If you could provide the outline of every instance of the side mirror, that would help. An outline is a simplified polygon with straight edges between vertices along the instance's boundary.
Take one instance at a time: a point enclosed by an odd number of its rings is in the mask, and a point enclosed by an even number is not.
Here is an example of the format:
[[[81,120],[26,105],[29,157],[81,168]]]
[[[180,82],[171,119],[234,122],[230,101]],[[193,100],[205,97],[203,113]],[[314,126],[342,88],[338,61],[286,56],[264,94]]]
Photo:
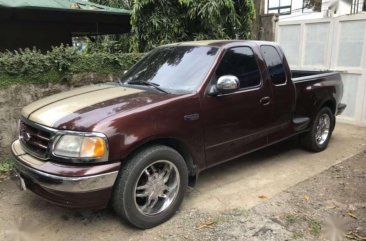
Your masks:
[[[226,75],[219,77],[216,86],[214,86],[213,85],[209,92],[209,95],[216,96],[214,95],[221,94],[225,94],[234,92],[240,89],[240,84],[239,80],[236,76],[230,75]]]

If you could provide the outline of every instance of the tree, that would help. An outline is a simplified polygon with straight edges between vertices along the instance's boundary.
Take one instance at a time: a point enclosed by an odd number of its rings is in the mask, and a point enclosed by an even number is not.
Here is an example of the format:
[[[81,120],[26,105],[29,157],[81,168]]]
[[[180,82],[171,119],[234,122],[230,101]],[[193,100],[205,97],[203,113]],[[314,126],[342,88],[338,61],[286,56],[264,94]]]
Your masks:
[[[120,7],[132,10],[131,25],[132,23],[132,44],[131,50],[138,52],[144,52],[149,50],[158,45],[182,41],[210,39],[246,39],[250,38],[252,28],[252,24],[255,18],[255,9],[253,0],[91,0],[94,2],[114,7]]]
[[[251,36],[252,23],[255,18],[255,8],[252,0],[136,0],[133,7],[132,18],[132,28],[134,40],[133,46],[136,51],[146,51],[158,45],[168,43],[180,41],[210,39],[232,39],[236,38],[247,39]]]
[[[133,6],[134,0],[92,0],[91,2],[97,3],[98,4],[105,5],[111,7],[127,9],[129,10],[133,8]]]
[[[311,9],[316,12],[321,12],[321,7],[322,1],[320,0],[304,0],[303,4],[303,8]]]

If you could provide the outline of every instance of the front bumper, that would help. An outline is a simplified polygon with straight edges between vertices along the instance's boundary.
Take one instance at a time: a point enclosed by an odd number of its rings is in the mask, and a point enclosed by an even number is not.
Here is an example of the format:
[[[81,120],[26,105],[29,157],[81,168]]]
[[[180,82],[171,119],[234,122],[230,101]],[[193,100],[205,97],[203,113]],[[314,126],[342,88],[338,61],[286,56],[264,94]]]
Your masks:
[[[116,163],[100,165],[82,166],[74,166],[58,164],[51,161],[45,161],[39,160],[25,153],[20,145],[19,141],[15,141],[12,145],[12,151],[14,162],[15,173],[19,173],[19,177],[24,179],[25,187],[47,200],[58,205],[67,207],[88,208],[103,208],[108,204],[112,191],[114,183],[117,177],[120,163]]]

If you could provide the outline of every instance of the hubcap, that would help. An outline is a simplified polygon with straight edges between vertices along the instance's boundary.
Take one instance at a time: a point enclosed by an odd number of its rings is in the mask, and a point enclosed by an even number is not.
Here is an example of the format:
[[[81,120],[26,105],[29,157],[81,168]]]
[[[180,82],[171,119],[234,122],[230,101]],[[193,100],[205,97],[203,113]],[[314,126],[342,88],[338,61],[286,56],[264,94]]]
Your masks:
[[[165,160],[160,160],[153,163],[146,168],[142,171],[135,186],[134,197],[135,203],[137,208],[142,214],[151,216],[162,212],[168,208],[177,196],[180,184],[180,178],[178,170],[176,166],[172,162]]]
[[[330,118],[328,114],[322,114],[319,119],[316,128],[316,132],[315,136],[317,144],[320,145],[324,144],[327,140],[329,135],[330,127]]]

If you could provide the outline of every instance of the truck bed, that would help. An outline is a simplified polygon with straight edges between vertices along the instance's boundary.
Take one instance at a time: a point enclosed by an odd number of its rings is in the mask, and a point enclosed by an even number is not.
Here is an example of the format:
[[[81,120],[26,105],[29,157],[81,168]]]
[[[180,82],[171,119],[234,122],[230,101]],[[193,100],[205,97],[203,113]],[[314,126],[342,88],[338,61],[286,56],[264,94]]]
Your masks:
[[[323,78],[329,76],[336,75],[339,73],[328,71],[317,71],[299,70],[291,70],[292,80],[294,82],[299,82],[317,79]]]
[[[296,107],[295,116],[302,116],[309,117],[313,121],[318,110],[324,103],[324,98],[329,96],[328,100],[330,106],[334,114],[338,114],[338,107],[339,101],[342,97],[343,93],[343,87],[340,74],[338,72],[324,71],[315,71],[293,70],[291,72],[292,76],[292,80],[295,86],[296,94],[297,97],[296,102]]]

